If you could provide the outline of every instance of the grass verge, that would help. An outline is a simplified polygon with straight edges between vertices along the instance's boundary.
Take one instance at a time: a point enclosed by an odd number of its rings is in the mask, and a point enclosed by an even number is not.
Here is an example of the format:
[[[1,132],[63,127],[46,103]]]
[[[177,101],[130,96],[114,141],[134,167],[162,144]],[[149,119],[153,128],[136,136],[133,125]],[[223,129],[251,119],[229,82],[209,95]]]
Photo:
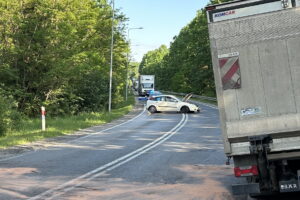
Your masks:
[[[24,144],[46,138],[54,137],[73,133],[75,131],[85,128],[110,122],[115,119],[119,118],[131,111],[133,107],[134,103],[134,96],[129,96],[128,101],[120,105],[116,109],[112,109],[112,113],[104,112],[82,113],[78,115],[74,116],[69,116],[52,118],[48,117],[46,119],[47,129],[45,132],[41,131],[41,119],[32,119],[24,121],[20,125],[17,131],[12,131],[6,134],[6,136],[0,137],[0,148],[3,149],[12,146]]]

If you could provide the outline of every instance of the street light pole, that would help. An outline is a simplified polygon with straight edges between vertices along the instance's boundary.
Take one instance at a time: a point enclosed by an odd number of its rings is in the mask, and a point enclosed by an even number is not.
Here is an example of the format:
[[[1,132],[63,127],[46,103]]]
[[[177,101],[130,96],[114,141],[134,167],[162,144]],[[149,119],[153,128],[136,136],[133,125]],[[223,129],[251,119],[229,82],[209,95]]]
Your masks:
[[[130,61],[129,60],[129,50],[127,53],[127,63],[126,70],[127,68],[126,75],[126,92],[125,99],[127,102],[128,98],[128,79],[129,65]],[[133,28],[128,28],[128,32],[127,37],[128,43],[130,46],[130,38],[129,36],[130,30],[139,29],[143,29],[143,27],[137,27]]]
[[[112,32],[111,37],[111,50],[110,54],[111,52],[110,65],[110,71],[109,76],[110,74],[109,89],[109,101],[108,108],[109,114],[111,111],[112,95],[112,74],[113,58],[113,54],[114,38],[114,20],[115,16],[114,9],[115,7],[114,0],[112,0],[112,19],[111,34]]]

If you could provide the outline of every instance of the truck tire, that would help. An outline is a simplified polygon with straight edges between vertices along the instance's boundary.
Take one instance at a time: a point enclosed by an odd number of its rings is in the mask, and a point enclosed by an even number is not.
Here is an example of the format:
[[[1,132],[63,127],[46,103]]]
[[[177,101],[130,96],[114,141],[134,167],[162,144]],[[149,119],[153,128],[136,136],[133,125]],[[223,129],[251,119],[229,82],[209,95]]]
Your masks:
[[[190,112],[189,108],[186,106],[184,106],[180,109],[181,113],[186,113]]]
[[[157,108],[156,110],[155,106],[150,106],[148,109],[149,112],[152,113],[156,113],[157,112]]]

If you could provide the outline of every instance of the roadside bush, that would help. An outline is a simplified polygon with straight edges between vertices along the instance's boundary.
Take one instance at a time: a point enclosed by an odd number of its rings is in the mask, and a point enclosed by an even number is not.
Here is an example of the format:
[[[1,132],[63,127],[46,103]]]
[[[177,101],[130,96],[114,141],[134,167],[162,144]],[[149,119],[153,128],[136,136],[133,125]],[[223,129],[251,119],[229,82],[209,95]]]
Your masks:
[[[8,128],[8,125],[9,121],[7,116],[9,111],[8,110],[6,103],[7,103],[3,97],[1,95],[0,97],[0,136],[3,136],[6,132]]]
[[[21,124],[22,119],[22,115],[16,110],[14,102],[11,98],[8,98],[4,96],[0,93],[0,136],[4,136],[7,132],[13,129],[18,129],[20,122]]]
[[[46,106],[47,115],[50,116],[54,117],[61,116],[75,115],[79,113],[78,102],[80,102],[81,99],[75,95],[69,94],[66,93],[55,97],[54,99],[47,100],[44,104],[45,108]]]
[[[4,135],[2,134],[5,133],[6,129],[5,122],[2,115],[3,115],[3,106],[1,101],[0,104],[0,135]]]

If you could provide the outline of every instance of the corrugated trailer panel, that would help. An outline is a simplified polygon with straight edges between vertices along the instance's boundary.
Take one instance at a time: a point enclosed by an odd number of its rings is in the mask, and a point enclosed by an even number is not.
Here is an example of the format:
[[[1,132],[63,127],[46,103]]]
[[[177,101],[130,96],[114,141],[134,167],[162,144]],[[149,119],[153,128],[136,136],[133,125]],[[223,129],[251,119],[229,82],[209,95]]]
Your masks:
[[[289,58],[289,62],[291,69],[292,79],[294,87],[294,91],[296,104],[297,113],[300,113],[300,86],[299,88],[300,78],[300,41],[299,37],[294,37],[296,38],[291,38],[287,41],[287,45]]]
[[[230,153],[231,149],[230,141],[238,141],[237,138],[243,138],[254,135],[269,134],[274,134],[288,132],[292,133],[300,130],[300,56],[298,56],[300,51],[300,8],[289,8],[289,9],[271,12],[238,18],[210,23],[209,28],[217,93],[223,132],[225,139],[225,152]],[[221,59],[227,55],[233,54],[238,57],[240,72],[240,88],[229,89],[224,86],[224,74],[222,67],[225,61]],[[230,55],[226,61],[230,62]],[[296,5],[300,5],[298,0]]]
[[[260,60],[258,48],[258,44],[254,44],[243,47],[234,48],[233,50],[240,53],[240,55],[252,55],[250,56],[240,56],[241,73],[242,81],[242,85],[241,89],[237,93],[237,99],[239,99],[239,110],[244,110],[248,108],[255,108],[255,107],[259,109],[260,113],[259,117],[265,117],[267,108],[266,107],[266,102],[264,96],[264,88],[262,87],[263,83],[262,74],[260,67]],[[243,116],[239,112],[240,119],[247,117],[248,116]],[[252,66],[250,67],[242,67],[244,66]]]
[[[249,136],[249,134],[255,135],[267,133],[273,133],[277,131],[282,132],[286,130],[284,127],[289,127],[290,131],[299,129],[298,122],[285,115],[293,114],[297,112],[296,105],[296,97],[300,95],[295,94],[295,89],[299,88],[299,82],[292,81],[292,70],[290,65],[288,49],[293,47],[289,47],[288,43],[289,39],[294,38],[299,34],[299,28],[296,33],[294,28],[294,32],[290,32],[290,35],[280,35],[279,30],[275,33],[262,33],[260,39],[251,37],[247,37],[247,34],[238,37],[242,37],[246,40],[235,46],[235,43],[227,44],[231,49],[219,47],[217,42],[218,55],[222,55],[226,52],[239,52],[241,71],[241,89],[233,90],[226,90],[221,92],[224,99],[228,136],[230,138]],[[255,17],[257,21],[267,21],[270,28],[277,26],[279,22],[284,24],[281,25],[282,29],[293,25],[287,22],[294,23],[295,18],[299,18],[296,21],[300,23],[300,16],[295,15],[297,12],[293,12],[289,18],[287,13],[282,14],[286,20],[274,20],[272,24],[270,18],[273,19],[279,14],[275,13],[269,13]],[[254,114],[244,115],[240,113],[248,109],[256,110]],[[255,123],[249,123],[250,127],[240,121],[248,120]],[[249,27],[254,26],[252,18],[248,24]],[[237,25],[237,19],[230,23]],[[235,27],[230,31],[235,34]],[[228,37],[218,39],[228,40]],[[219,26],[223,22],[215,23]],[[245,59],[248,59],[249,63],[245,63]],[[277,119],[279,115],[283,119]],[[224,26],[229,25],[227,21]],[[261,30],[253,28],[258,32]],[[229,32],[225,32],[226,37]],[[244,17],[243,22],[247,21]],[[244,38],[248,38],[248,44],[246,39]],[[253,117],[257,120],[252,120]],[[290,21],[287,19],[293,19]],[[260,119],[266,117],[266,119]]]
[[[259,44],[260,66],[262,71],[262,75],[265,97],[267,105],[267,109],[266,111],[268,116],[275,116],[293,113],[296,113],[296,105],[294,96],[293,87],[291,76],[291,71],[289,63],[286,40],[278,40],[270,40]]]

